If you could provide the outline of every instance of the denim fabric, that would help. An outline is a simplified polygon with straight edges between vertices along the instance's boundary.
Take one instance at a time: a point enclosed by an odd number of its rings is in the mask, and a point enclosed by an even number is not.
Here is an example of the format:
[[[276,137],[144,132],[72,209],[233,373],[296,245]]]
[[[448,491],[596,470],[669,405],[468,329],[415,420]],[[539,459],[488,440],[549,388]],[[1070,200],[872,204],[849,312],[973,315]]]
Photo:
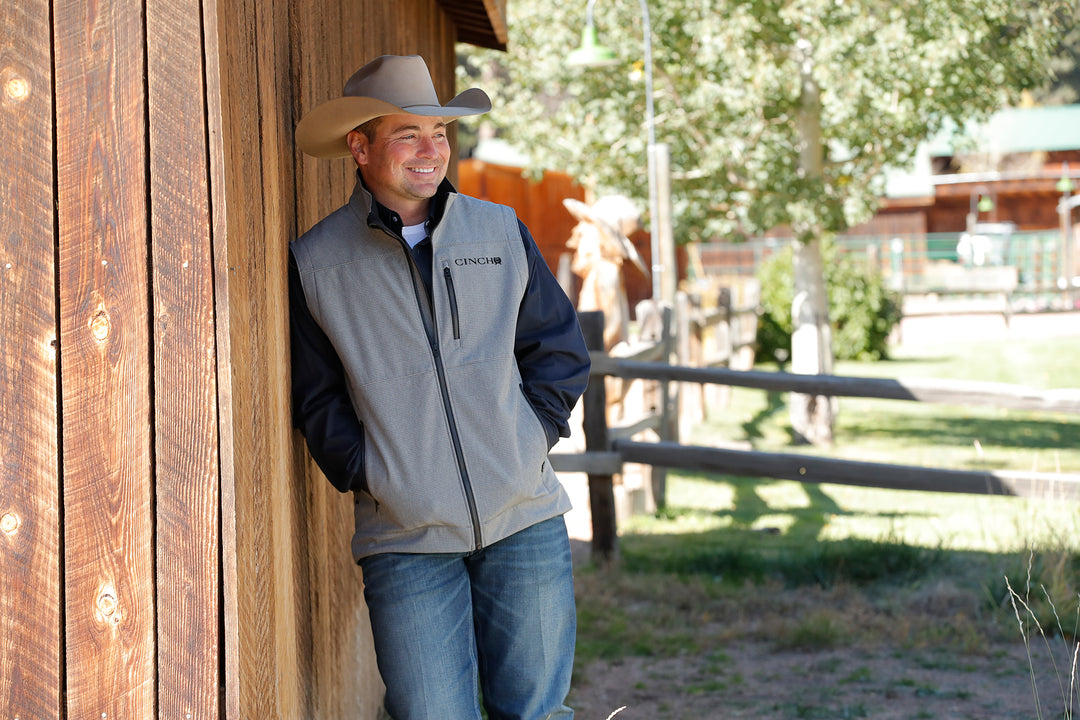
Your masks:
[[[378,554],[361,560],[379,670],[387,687],[386,708],[393,720],[480,720],[478,685],[490,720],[571,720],[574,712],[563,704],[570,687],[576,628],[570,548],[564,519],[560,516],[521,531],[478,552],[467,554]]]

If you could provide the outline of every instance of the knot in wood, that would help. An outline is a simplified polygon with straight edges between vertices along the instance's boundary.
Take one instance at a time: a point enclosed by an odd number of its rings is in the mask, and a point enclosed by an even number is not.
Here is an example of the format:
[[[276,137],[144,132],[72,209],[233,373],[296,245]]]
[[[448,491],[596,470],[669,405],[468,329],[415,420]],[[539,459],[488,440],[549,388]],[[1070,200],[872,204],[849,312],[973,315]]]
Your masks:
[[[98,342],[106,340],[110,332],[111,325],[109,315],[104,309],[100,309],[92,318],[90,322],[91,333]]]
[[[119,623],[120,617],[118,612],[119,606],[115,591],[112,587],[106,587],[101,592],[96,603],[100,621],[103,620],[111,619],[113,623]]]
[[[0,518],[0,531],[10,535],[15,533],[18,529],[21,521],[18,515],[9,511]]]
[[[30,84],[28,80],[20,74],[12,67],[8,66],[0,70],[0,85],[2,85],[2,102],[3,106],[11,106],[25,101],[30,96]]]

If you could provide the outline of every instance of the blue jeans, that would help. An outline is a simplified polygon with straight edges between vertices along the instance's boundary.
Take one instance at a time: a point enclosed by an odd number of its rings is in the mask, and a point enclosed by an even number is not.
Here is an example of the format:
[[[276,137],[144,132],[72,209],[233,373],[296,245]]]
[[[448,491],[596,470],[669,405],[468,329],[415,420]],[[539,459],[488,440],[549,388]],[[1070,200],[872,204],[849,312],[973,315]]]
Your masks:
[[[571,720],[574,712],[564,704],[570,685],[576,636],[576,619],[570,546],[562,516],[535,525],[477,552],[468,554],[379,554],[361,560],[378,666],[387,690],[385,707],[394,720],[481,720],[477,682],[490,720]]]

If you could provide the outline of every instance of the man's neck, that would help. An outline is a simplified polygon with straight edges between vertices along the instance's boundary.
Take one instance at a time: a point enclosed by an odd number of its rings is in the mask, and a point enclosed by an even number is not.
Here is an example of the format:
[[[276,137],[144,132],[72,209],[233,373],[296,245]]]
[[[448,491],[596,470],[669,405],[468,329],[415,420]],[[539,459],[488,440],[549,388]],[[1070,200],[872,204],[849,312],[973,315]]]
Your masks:
[[[442,215],[448,194],[455,192],[454,188],[448,180],[444,179],[434,197],[426,200],[422,203],[422,212],[414,219],[401,213],[399,209],[387,206],[373,193],[364,181],[361,173],[357,172],[357,179],[371,197],[374,204],[372,210],[377,212],[386,224],[393,227],[395,232],[400,232],[400,227],[396,227],[398,223],[391,220],[390,215],[395,215],[401,226],[426,222],[431,217],[436,224]]]

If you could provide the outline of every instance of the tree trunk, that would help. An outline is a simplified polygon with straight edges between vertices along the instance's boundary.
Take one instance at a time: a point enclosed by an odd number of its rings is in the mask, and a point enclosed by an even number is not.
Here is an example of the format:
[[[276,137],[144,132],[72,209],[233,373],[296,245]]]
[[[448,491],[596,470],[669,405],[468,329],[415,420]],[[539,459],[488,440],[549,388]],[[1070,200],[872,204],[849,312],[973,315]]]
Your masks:
[[[814,239],[808,242],[796,242],[793,260],[795,293],[792,308],[793,330],[792,341],[792,372],[804,374],[832,374],[831,328],[830,328],[820,240]],[[827,397],[792,393],[790,400],[790,418],[796,442],[829,445],[833,440],[834,409],[832,399]]]
[[[801,242],[796,242],[793,261],[795,293],[792,308],[793,327],[792,346],[792,372],[807,374],[831,374],[833,361],[826,289],[821,251],[821,224],[812,220],[803,227],[793,227]],[[825,153],[821,124],[821,104],[820,89],[814,77],[813,47],[803,39],[794,45],[800,68],[801,95],[797,126],[800,144],[800,174],[808,180],[814,181],[822,179]],[[834,404],[831,398],[792,393],[790,403],[790,417],[796,442],[831,446],[833,439]]]

